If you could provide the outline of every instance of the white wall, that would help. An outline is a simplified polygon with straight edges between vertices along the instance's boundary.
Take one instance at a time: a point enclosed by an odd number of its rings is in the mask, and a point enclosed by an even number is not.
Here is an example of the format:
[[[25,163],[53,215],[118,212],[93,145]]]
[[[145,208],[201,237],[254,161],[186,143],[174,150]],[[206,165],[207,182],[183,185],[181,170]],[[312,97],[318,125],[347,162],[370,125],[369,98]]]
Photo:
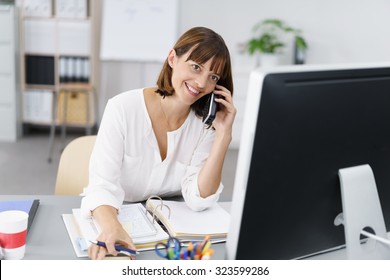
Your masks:
[[[309,45],[309,49],[307,53],[307,64],[314,64],[390,61],[390,1],[386,0],[266,0],[180,0],[179,35],[193,26],[206,26],[213,29],[224,37],[231,53],[235,78],[235,94],[239,111],[237,118],[241,119],[240,110],[243,106],[243,97],[245,99],[247,75],[254,65],[254,58],[240,54],[238,45],[250,39],[252,27],[258,22],[266,18],[280,18],[290,25],[301,30]],[[100,96],[100,116],[108,98],[124,90],[146,86],[154,85],[161,66],[162,65],[149,63],[143,64],[127,62],[103,62]],[[282,59],[283,63],[290,63],[292,50],[288,49]]]
[[[390,46],[390,1],[386,0],[295,0],[260,0],[256,1],[250,0],[216,0],[212,1],[202,0],[192,0],[190,1],[182,1],[182,6],[181,30],[183,31],[194,25],[205,25],[214,29],[226,39],[234,58],[237,53],[237,43],[245,41],[250,38],[253,25],[262,19],[274,17],[285,20],[289,25],[301,29],[310,46],[307,59],[307,63],[365,62],[390,60],[390,55],[388,51]]]

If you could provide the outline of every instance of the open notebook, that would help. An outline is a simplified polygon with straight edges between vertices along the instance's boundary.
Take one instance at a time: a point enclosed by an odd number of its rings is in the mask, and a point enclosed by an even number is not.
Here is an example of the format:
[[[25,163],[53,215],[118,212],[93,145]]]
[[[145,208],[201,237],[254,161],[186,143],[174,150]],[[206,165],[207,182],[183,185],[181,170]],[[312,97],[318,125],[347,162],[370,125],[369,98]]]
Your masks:
[[[185,202],[173,201],[157,199],[149,199],[145,205],[149,212],[154,213],[155,217],[165,226],[170,236],[176,237],[183,241],[202,240],[208,234],[213,242],[226,241],[229,226],[230,214],[218,204],[215,204],[214,206],[203,211],[197,212],[190,209]]]
[[[153,223],[151,215],[146,210],[144,206],[140,203],[130,204],[122,205],[118,215],[118,218],[124,228],[132,238],[134,243],[136,246],[138,251],[148,250],[152,250],[157,242],[165,241],[169,238],[168,234],[164,231],[158,223]],[[88,218],[82,217],[80,209],[72,209],[73,214],[63,214],[63,219],[77,256],[82,257],[87,256],[88,240],[96,240],[100,230],[98,225],[93,218]]]

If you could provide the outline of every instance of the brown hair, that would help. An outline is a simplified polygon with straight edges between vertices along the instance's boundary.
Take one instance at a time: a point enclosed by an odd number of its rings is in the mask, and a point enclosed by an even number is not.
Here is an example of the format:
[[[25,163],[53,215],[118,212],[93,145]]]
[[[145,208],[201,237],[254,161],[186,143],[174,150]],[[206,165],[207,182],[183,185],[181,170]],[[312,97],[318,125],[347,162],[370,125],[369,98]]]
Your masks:
[[[224,86],[233,94],[233,83],[231,67],[230,55],[227,47],[222,37],[210,29],[203,27],[193,27],[181,36],[173,47],[178,57],[183,55],[192,49],[192,51],[187,60],[192,60],[200,64],[203,64],[212,59],[211,70],[220,76],[220,78],[217,84]],[[157,83],[158,88],[155,92],[164,97],[173,95],[174,91],[171,80],[172,76],[172,68],[168,65],[168,57],[163,65],[162,69],[158,78]],[[196,115],[202,116],[202,110],[208,97],[209,96],[204,96],[193,104],[191,106],[195,111]]]

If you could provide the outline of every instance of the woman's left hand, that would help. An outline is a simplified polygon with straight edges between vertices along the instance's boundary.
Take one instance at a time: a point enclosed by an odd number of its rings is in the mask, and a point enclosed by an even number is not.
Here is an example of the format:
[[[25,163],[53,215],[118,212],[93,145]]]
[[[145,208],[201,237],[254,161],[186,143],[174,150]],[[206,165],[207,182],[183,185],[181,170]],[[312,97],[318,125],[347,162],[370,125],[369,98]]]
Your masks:
[[[218,134],[220,133],[225,134],[232,134],[232,127],[235,116],[237,111],[234,105],[232,95],[230,91],[224,87],[220,85],[216,85],[214,92],[217,96],[216,97],[216,101],[219,107],[219,111],[217,112],[216,117],[212,124]]]

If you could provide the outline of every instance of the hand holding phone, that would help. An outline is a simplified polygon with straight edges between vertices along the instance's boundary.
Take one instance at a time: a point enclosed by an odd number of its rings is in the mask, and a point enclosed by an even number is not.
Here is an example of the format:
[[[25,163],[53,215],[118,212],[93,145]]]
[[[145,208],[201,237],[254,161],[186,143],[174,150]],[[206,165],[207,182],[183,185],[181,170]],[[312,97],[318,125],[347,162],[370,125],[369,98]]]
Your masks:
[[[216,101],[215,103],[215,95],[213,91],[209,96],[208,100],[206,102],[205,106],[203,110],[203,123],[207,126],[209,126],[206,128],[210,128],[215,118],[217,110],[218,110],[218,105]]]

